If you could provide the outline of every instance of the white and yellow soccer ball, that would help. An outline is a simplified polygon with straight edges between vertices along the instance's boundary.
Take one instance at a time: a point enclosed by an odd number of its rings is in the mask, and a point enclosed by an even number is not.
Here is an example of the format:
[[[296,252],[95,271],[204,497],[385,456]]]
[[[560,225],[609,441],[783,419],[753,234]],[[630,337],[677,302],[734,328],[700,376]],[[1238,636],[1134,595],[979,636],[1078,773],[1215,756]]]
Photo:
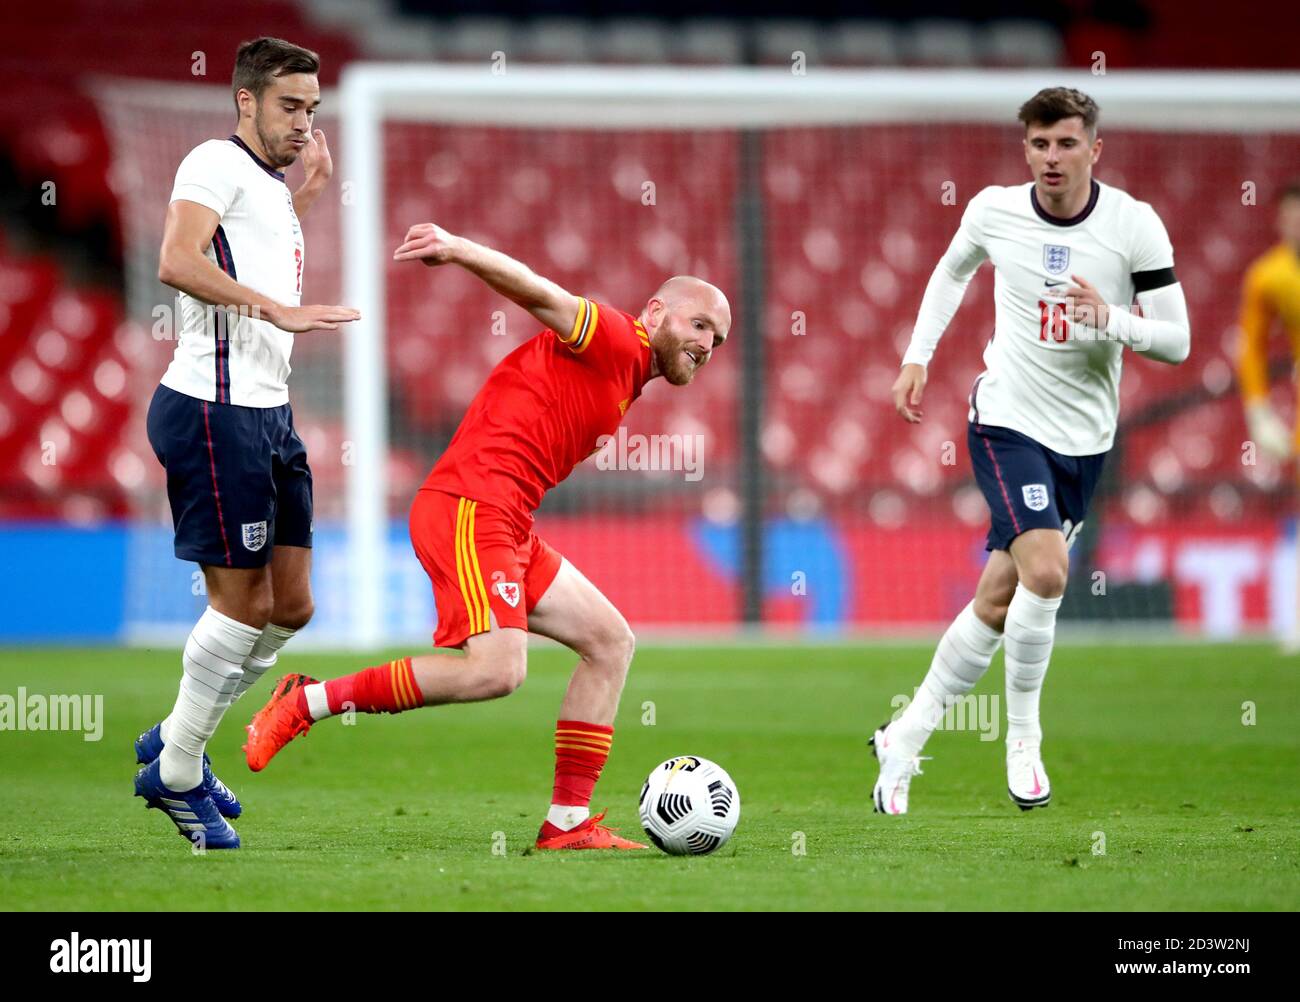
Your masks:
[[[703,855],[713,852],[726,843],[735,831],[740,815],[740,797],[736,786],[726,771],[712,761],[695,756],[678,756],[663,762],[651,772],[641,791],[639,809],[642,826],[653,843],[666,853],[676,855]]]

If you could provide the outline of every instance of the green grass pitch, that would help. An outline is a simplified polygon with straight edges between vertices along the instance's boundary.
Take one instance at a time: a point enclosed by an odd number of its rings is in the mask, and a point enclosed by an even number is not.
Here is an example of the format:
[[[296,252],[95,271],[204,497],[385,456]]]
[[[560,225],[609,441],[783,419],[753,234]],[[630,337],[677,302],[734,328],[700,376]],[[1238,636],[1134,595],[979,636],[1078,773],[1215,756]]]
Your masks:
[[[169,710],[180,668],[177,650],[0,650],[0,693],[90,693],[104,696],[104,738],[88,743],[78,733],[0,731],[0,899],[8,909],[508,909],[1050,909],[1294,909],[1300,906],[1297,809],[1300,804],[1300,687],[1295,666],[1264,645],[1089,646],[1059,643],[1044,691],[1045,758],[1055,789],[1051,807],[1022,814],[1006,797],[1002,739],[986,742],[976,732],[938,731],[907,817],[873,816],[869,794],[876,771],[865,742],[898,693],[910,693],[928,665],[930,650],[919,646],[646,648],[637,653],[617,724],[614,751],[592,804],[627,835],[640,835],[635,803],[645,773],[668,756],[689,753],[716,759],[733,774],[742,796],[742,818],[735,838],[713,857],[682,859],[659,854],[528,853],[550,794],[553,725],[573,658],[556,648],[533,651],[527,684],[506,701],[323,722],[287,748],[261,775],[248,773],[239,750],[243,725],[269,692],[268,679],[231,711],[210,748],[217,772],[243,798],[242,851],[193,856],[167,819],[131,796],[133,737]],[[279,667],[329,678],[381,660],[287,652]],[[1001,654],[976,693],[1001,693]],[[1247,701],[1254,705],[1255,724],[1242,723]],[[654,725],[643,724],[646,703],[653,703]]]

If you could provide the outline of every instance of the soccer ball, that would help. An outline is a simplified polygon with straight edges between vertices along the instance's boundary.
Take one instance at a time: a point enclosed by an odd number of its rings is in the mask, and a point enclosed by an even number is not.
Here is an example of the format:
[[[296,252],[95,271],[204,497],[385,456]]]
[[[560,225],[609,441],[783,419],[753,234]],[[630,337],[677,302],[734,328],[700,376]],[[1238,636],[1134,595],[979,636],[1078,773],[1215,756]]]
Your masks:
[[[714,762],[694,756],[678,756],[665,761],[651,772],[641,791],[639,809],[642,826],[653,843],[666,853],[676,855],[703,855],[713,852],[727,842],[736,828],[740,814],[740,800],[738,791],[730,776]]]

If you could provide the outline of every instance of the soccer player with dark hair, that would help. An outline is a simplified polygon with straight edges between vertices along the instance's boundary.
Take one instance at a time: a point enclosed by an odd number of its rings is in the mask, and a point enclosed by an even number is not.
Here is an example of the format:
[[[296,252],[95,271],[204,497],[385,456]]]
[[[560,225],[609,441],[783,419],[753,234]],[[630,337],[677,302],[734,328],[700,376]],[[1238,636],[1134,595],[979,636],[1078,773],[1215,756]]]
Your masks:
[[[320,98],[317,54],[278,38],[260,38],[239,46],[231,85],[238,119],[234,135],[202,143],[187,155],[178,169],[165,222],[158,276],[180,294],[175,354],[152,399],[147,418],[149,441],[166,471],[177,558],[201,565],[209,604],[184,645],[181,687],[170,715],[137,738],[136,794],[171,817],[181,835],[209,849],[239,848],[239,836],[226,819],[240,815],[239,800],[212,774],[205,748],[227,708],[276,661],[279,649],[311,619],[312,478],[303,444],[294,429],[287,387],[294,333],[333,329],[359,315],[344,306],[300,306],[305,246],[299,221],[328,184],[333,168],[323,132],[311,129]],[[284,169],[301,157],[306,179],[295,192],[286,187]]]
[[[991,511],[990,553],[973,598],[944,634],[916,696],[898,718],[875,732],[872,742],[880,767],[872,798],[878,813],[906,814],[911,778],[920,771],[920,751],[950,704],[976,686],[1005,638],[1007,780],[1010,797],[1022,810],[1049,804],[1051,789],[1041,756],[1040,696],[1054,640],[1056,617],[1068,579],[1070,546],[1079,531],[1116,429],[1122,361],[1125,347],[1147,358],[1178,365],[1190,352],[1190,326],[1184,294],[1174,274],[1172,246],[1153,207],[1091,177],[1102,151],[1096,102],[1075,89],[1051,88],[1038,93],[1020,108],[1030,183],[986,188],[970,199],[957,233],[931,276],[892,396],[897,413],[909,423],[920,422],[927,367],[978,266],[988,259],[995,266],[995,328],[970,395],[968,445],[977,480]]]
[[[399,712],[425,706],[493,699],[509,695],[525,681],[528,632],[558,640],[579,656],[556,723],[553,799],[536,844],[543,849],[632,849],[645,847],[618,836],[588,811],[592,793],[612,745],[613,723],[633,652],[634,637],[624,617],[592,583],[533,531],[533,514],[544,495],[613,434],[647,382],[660,376],[674,386],[686,386],[726,339],[731,325],[730,305],[719,289],[698,278],[678,275],[664,282],[636,316],[570,293],[508,256],[429,224],[411,227],[394,259],[462,267],[529,312],[545,329],[509,354],[494,368],[419,492],[410,511],[410,535],[417,555],[432,582],[437,614],[435,645],[462,651],[407,657],[323,683],[299,674],[283,677],[248,728],[247,763],[260,771],[285,744],[320,720],[349,708],[364,712]]]

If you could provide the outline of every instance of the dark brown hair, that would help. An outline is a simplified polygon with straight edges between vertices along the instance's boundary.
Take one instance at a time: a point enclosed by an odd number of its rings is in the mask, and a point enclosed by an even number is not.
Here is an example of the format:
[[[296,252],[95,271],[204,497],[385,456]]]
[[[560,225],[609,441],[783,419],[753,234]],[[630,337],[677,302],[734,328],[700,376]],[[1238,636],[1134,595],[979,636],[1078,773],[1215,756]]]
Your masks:
[[[1300,199],[1300,176],[1289,181],[1282,189],[1278,198],[1278,203],[1291,199]]]
[[[237,100],[238,91],[245,88],[258,99],[274,78],[286,75],[300,73],[318,74],[320,67],[320,58],[315,52],[278,38],[264,36],[241,44],[237,51],[231,89]]]
[[[1050,126],[1063,119],[1074,117],[1081,117],[1085,129],[1094,137],[1101,110],[1092,98],[1075,89],[1060,87],[1042,89],[1020,107],[1018,117],[1027,129],[1032,125]]]

